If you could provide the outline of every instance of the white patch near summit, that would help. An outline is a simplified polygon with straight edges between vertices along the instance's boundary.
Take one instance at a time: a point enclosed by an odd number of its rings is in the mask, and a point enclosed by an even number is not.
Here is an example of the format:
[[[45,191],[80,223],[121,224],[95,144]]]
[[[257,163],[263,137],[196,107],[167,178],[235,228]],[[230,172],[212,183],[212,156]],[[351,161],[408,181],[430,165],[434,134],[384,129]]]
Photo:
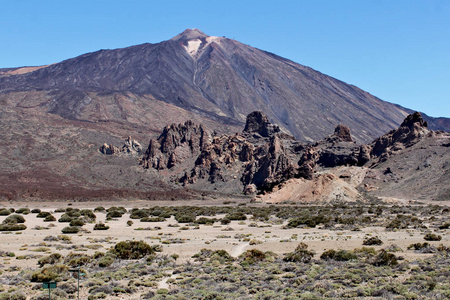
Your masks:
[[[197,54],[199,50],[201,45],[202,45],[202,41],[199,39],[195,39],[187,41],[187,47],[185,44],[184,47],[189,54],[189,55],[193,57]],[[221,38],[220,37],[212,36],[208,36],[206,39],[206,45],[205,45],[201,48],[204,48],[213,42],[220,42]]]
[[[192,56],[194,56],[197,52],[201,44],[202,43],[200,39],[196,39],[194,40],[189,40],[187,46],[184,46],[188,53]]]

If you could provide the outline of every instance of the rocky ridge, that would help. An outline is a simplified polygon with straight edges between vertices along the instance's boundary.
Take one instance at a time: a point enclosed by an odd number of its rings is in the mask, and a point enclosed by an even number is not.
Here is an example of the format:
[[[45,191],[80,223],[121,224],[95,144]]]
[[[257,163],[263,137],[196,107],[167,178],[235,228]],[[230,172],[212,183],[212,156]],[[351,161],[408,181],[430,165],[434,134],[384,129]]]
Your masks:
[[[338,125],[334,133],[323,140],[308,144],[297,141],[291,136],[282,132],[276,125],[271,124],[262,112],[253,112],[247,116],[245,128],[241,133],[219,135],[189,121],[184,124],[172,125],[165,128],[157,140],[151,140],[141,162],[144,167],[159,170],[172,181],[187,186],[207,187],[206,183],[215,189],[220,186],[234,187],[233,191],[248,194],[268,194],[274,192],[278,193],[287,182],[301,182],[303,186],[321,186],[320,191],[333,194],[333,199],[339,199],[350,194],[352,199],[361,198],[360,193],[374,191],[373,185],[362,184],[366,174],[370,178],[380,164],[397,155],[401,155],[402,150],[409,149],[427,137],[448,136],[443,132],[434,132],[429,130],[420,113],[408,115],[399,128],[388,133],[368,144],[358,144],[353,139],[349,128],[344,125]],[[384,174],[393,173],[389,168]],[[340,186],[338,193],[333,186]],[[311,194],[309,198],[321,198]],[[354,181],[355,173],[359,179]],[[342,183],[336,185],[337,180]]]

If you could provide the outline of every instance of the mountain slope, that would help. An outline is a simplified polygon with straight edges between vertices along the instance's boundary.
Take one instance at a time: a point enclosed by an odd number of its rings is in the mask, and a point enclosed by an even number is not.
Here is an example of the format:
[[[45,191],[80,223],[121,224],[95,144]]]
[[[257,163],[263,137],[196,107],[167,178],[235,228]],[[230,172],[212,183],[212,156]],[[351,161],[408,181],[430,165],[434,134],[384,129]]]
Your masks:
[[[313,141],[324,137],[341,123],[350,127],[356,140],[366,142],[398,126],[410,110],[381,100],[358,88],[286,59],[227,38],[208,36],[197,29],[187,30],[171,39],[157,44],[144,44],[121,49],[99,51],[33,70],[3,72],[0,78],[0,93],[12,99],[19,92],[40,92],[39,96],[27,96],[33,107],[71,119],[90,121],[112,121],[131,122],[143,125],[140,120],[145,119],[142,107],[150,101],[157,99],[210,119],[215,123],[233,126],[243,126],[246,115],[255,110],[263,111],[272,122],[279,124],[282,129],[304,141]],[[437,120],[428,117],[430,128],[449,130],[449,121],[444,118]],[[162,125],[147,119],[146,125],[156,128]]]

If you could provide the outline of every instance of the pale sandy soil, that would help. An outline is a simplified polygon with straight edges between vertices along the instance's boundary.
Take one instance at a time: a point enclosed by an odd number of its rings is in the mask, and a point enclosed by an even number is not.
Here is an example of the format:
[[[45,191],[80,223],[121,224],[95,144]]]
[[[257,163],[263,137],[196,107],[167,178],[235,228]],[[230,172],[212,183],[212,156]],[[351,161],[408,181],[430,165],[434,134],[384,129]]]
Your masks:
[[[233,221],[228,225],[222,225],[218,222],[213,226],[200,225],[198,230],[191,227],[187,230],[179,230],[186,224],[179,224],[181,227],[169,227],[170,224],[177,224],[173,217],[164,222],[146,223],[134,219],[131,227],[126,224],[130,219],[128,213],[119,219],[110,221],[105,220],[106,213],[96,213],[97,222],[103,222],[110,226],[109,230],[93,230],[94,224],[87,224],[82,227],[90,233],[71,234],[73,245],[97,245],[98,249],[83,248],[78,250],[91,255],[96,251],[107,252],[116,242],[127,240],[143,240],[150,244],[161,244],[163,240],[178,238],[186,241],[181,244],[163,244],[163,253],[168,255],[175,254],[179,255],[178,262],[194,261],[191,257],[203,248],[215,250],[223,249],[235,257],[250,249],[257,249],[282,254],[293,251],[300,242],[305,242],[316,254],[317,260],[323,251],[330,249],[345,249],[349,250],[362,247],[362,240],[368,236],[377,236],[385,243],[381,246],[374,246],[377,250],[393,244],[397,245],[404,251],[395,253],[411,261],[421,257],[426,257],[433,254],[418,254],[406,249],[410,244],[424,242],[424,232],[416,229],[400,230],[396,232],[386,231],[384,227],[372,227],[364,228],[360,231],[312,229],[283,229],[283,224],[270,224],[256,221],[258,227],[249,227],[251,220],[241,221]],[[61,242],[44,242],[44,237],[61,235],[61,228],[68,226],[68,223],[51,222],[45,222],[40,218],[36,218],[36,214],[29,214],[24,216],[26,220],[27,229],[18,233],[0,234],[0,250],[12,252],[17,256],[26,255],[49,255],[44,252],[35,252],[40,247],[49,247],[48,253],[56,252],[66,255],[73,250],[56,250],[56,246],[61,245]],[[111,206],[124,206],[128,209],[135,207],[147,207],[151,205],[163,205],[163,203],[152,202],[116,203],[92,203],[73,203],[71,207],[88,208],[92,209],[99,205],[107,208]],[[6,257],[1,257],[0,262],[4,268],[15,266],[24,269],[38,269],[37,258],[24,260]],[[46,203],[21,203],[13,206],[17,209],[21,207],[37,208],[52,212],[56,219],[60,218],[63,213],[53,213],[57,207],[67,207],[67,203]],[[248,235],[251,240],[255,239],[263,243],[255,245],[249,245],[249,241],[245,241],[234,238],[236,234]],[[444,238],[439,242],[429,242],[432,244],[450,246],[450,236],[444,231],[439,233]],[[168,288],[167,277],[159,283],[159,288]],[[51,223],[56,226],[43,230],[35,230],[36,226],[47,227]],[[123,298],[115,297],[115,299],[140,299],[136,296],[124,296]],[[135,230],[139,228],[153,228],[157,226],[162,228],[158,230]],[[83,298],[87,298],[87,289],[83,289],[81,293]],[[11,207],[11,204],[4,203],[0,207]],[[0,223],[4,220],[6,216],[0,216]],[[172,206],[181,204],[171,201]],[[109,237],[110,241],[104,241]],[[223,217],[219,215],[215,218]]]

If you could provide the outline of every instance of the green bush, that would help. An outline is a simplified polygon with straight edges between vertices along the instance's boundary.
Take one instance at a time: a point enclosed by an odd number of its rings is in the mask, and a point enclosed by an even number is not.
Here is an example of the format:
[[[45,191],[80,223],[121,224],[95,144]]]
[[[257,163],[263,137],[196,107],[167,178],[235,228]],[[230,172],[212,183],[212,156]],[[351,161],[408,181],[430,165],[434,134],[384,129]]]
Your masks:
[[[255,264],[255,263],[264,261],[267,258],[266,253],[256,249],[251,249],[244,252],[244,253],[240,255],[240,257],[244,263],[251,264]]]
[[[78,226],[80,227],[85,225],[84,221],[81,219],[72,219],[74,220],[70,221],[69,225],[72,226]]]
[[[101,223],[95,224],[93,229],[96,230],[108,230],[110,227],[106,225],[105,224],[100,222]]]
[[[64,227],[61,231],[63,232],[61,233],[70,234],[75,234],[79,232],[80,231],[80,227],[76,226],[67,226],[69,227]]]
[[[409,250],[413,249],[414,250],[419,250],[430,247],[430,244],[426,242],[422,243],[417,243],[409,245],[407,248]]]
[[[4,216],[12,214],[10,213],[12,212],[8,209],[1,209],[0,212],[0,216]]]
[[[214,222],[218,221],[214,218],[211,218],[202,217],[198,218],[195,222],[199,224],[212,224],[210,225],[214,224]]]
[[[61,276],[68,275],[68,271],[69,267],[65,265],[59,264],[55,265],[49,266],[44,266],[43,268],[32,273],[31,277],[31,281],[34,282],[44,282],[55,281]]]
[[[344,261],[355,260],[357,259],[357,255],[352,251],[342,250],[338,250],[340,251],[337,251],[334,257],[334,260],[340,261]]]
[[[64,214],[58,219],[58,222],[62,222],[67,223],[71,222],[74,218],[69,216],[70,215]]]
[[[17,231],[24,230],[28,227],[26,225],[22,224],[1,224],[0,227],[0,231]]]
[[[3,224],[12,224],[25,223],[25,219],[22,215],[15,214],[7,216],[3,222]]]
[[[39,218],[44,218],[52,214],[50,212],[42,211],[38,213],[36,217]]]
[[[345,261],[354,260],[358,258],[356,254],[352,251],[344,250],[339,250],[337,251],[333,249],[331,249],[321,253],[323,254],[319,257],[324,260],[328,260]]]
[[[31,213],[33,213],[37,214],[41,212],[41,209],[37,208],[34,209],[33,210],[32,208]]]
[[[26,215],[30,213],[30,209],[28,208],[19,208],[16,212],[16,213],[21,214],[22,214]]]
[[[313,256],[314,256],[314,252],[313,251],[309,251],[307,250],[308,246],[304,243],[300,243],[293,252],[287,253],[284,256],[283,260],[289,262],[299,262],[306,263],[310,262]]]
[[[140,222],[164,222],[166,219],[162,217],[144,217],[140,219]]]
[[[66,208],[66,213],[69,217],[76,218],[81,217],[81,213],[80,209],[76,208],[73,208],[70,207]]]
[[[139,259],[144,257],[148,255],[151,255],[155,253],[154,249],[144,241],[123,241],[116,244],[113,249],[110,250],[111,253],[122,259]]]
[[[227,225],[231,223],[231,220],[226,218],[222,218],[220,221],[221,224],[223,225]]]
[[[381,245],[384,243],[377,237],[369,237],[371,238],[367,238],[363,241],[363,245]]]
[[[190,223],[194,222],[196,217],[193,215],[191,215],[180,213],[176,215],[175,214],[175,219],[180,223]]]
[[[61,254],[57,253],[54,253],[48,256],[43,257],[38,260],[38,264],[41,268],[42,267],[47,264],[51,264],[52,265],[60,262],[62,257]]]
[[[98,266],[103,268],[104,267],[108,267],[114,262],[114,258],[110,255],[106,255],[102,257],[101,257],[98,262]]]
[[[96,220],[96,216],[92,210],[86,209],[80,210],[81,216],[83,216],[87,223],[88,222],[94,222]]]
[[[425,240],[428,241],[440,241],[442,238],[442,236],[431,233],[427,233],[424,237]]]
[[[72,267],[78,267],[83,266],[91,262],[92,258],[93,257],[87,256],[89,255],[79,253],[75,253],[71,252],[64,258],[64,263],[67,264]]]
[[[122,212],[115,210],[111,210],[113,211],[109,211],[106,216],[107,219],[117,218],[121,218],[123,214]]]
[[[398,263],[397,258],[394,254],[386,252],[385,250],[380,250],[380,252],[374,259],[372,263],[373,265],[378,266],[396,266]]]
[[[99,206],[95,208],[94,211],[95,212],[105,212],[106,210],[104,207],[100,206]]]
[[[227,214],[226,214],[224,218],[226,219],[233,220],[245,220],[247,219],[246,215],[242,212],[232,212]]]
[[[49,215],[45,217],[43,221],[46,222],[51,222],[56,221],[56,219],[53,215]]]
[[[334,258],[336,254],[336,250],[332,249],[330,249],[325,251],[321,254],[320,259],[326,260],[329,260],[334,259]]]
[[[147,217],[149,217],[151,213],[150,210],[146,209],[136,209],[138,210],[133,210],[131,214],[130,213],[130,218],[133,219],[141,219]]]

